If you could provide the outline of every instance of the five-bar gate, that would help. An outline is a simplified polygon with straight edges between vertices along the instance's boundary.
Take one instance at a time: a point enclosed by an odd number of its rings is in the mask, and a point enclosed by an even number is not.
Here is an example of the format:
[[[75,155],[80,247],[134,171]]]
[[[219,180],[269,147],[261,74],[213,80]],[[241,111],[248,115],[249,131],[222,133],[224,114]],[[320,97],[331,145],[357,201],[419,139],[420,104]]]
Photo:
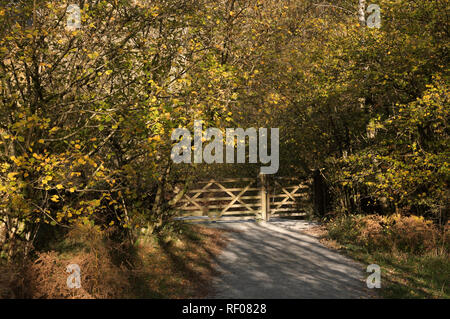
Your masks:
[[[194,188],[187,191],[177,205],[176,210],[179,212],[178,217],[188,217],[189,220],[234,220],[257,219],[268,220],[272,216],[298,216],[305,215],[305,205],[309,200],[309,182],[300,179],[279,177],[275,178],[266,178],[264,174],[257,178],[242,178],[217,180],[213,179],[196,183]]]

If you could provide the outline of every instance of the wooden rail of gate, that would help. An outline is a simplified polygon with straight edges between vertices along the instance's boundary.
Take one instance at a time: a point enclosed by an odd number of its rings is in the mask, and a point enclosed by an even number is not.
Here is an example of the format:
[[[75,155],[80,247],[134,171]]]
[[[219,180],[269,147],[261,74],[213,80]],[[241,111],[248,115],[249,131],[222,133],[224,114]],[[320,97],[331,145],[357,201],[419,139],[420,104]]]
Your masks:
[[[176,208],[179,212],[179,217],[189,217],[189,220],[225,220],[260,219],[267,220],[272,216],[295,216],[306,215],[302,208],[302,201],[309,199],[308,193],[309,187],[303,181],[293,178],[276,178],[266,179],[263,174],[258,178],[247,178],[225,179],[219,181],[212,179],[197,183],[197,187],[186,192]]]
[[[304,211],[305,203],[310,199],[309,192],[310,188],[308,184],[295,178],[285,178],[281,177],[272,180],[270,184],[269,197],[269,210],[271,216],[301,216],[306,214],[305,209]]]

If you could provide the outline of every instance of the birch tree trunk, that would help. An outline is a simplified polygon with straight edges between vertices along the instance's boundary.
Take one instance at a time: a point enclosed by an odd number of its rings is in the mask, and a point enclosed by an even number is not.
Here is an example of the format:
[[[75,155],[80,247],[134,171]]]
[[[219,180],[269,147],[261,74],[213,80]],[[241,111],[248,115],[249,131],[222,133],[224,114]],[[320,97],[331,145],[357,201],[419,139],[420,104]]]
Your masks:
[[[366,25],[365,18],[365,14],[366,0],[359,0],[358,13],[360,26],[364,26]]]

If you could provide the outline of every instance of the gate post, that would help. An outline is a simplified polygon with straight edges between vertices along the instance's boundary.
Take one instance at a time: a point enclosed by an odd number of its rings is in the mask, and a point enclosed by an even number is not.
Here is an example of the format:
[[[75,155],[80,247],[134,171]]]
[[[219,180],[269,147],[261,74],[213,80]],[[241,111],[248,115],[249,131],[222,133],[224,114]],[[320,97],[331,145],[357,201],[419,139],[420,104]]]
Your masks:
[[[270,207],[268,204],[269,200],[268,202],[267,182],[266,175],[264,174],[259,174],[260,181],[261,185],[261,212],[262,218],[264,221],[268,221],[268,216],[270,212]]]
[[[320,169],[316,169],[313,173],[313,198],[314,212],[319,216],[324,216],[327,212],[330,203],[330,199],[328,187],[326,182],[321,173]]]

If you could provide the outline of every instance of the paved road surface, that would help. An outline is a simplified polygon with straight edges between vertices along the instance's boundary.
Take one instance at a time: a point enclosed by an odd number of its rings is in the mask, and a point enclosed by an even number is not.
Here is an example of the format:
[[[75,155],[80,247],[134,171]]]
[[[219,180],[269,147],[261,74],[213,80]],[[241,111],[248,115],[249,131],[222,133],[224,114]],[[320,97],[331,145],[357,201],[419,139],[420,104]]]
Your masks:
[[[304,228],[311,227],[311,223],[299,220],[283,220],[280,219],[266,223],[244,222],[234,223],[219,222],[210,225],[239,231],[229,233],[230,241],[227,246],[217,260],[221,275],[215,278],[213,284],[214,293],[208,298],[285,298],[369,298],[365,280],[369,274],[364,272],[365,266],[354,261],[324,246],[315,238],[300,232]]]

